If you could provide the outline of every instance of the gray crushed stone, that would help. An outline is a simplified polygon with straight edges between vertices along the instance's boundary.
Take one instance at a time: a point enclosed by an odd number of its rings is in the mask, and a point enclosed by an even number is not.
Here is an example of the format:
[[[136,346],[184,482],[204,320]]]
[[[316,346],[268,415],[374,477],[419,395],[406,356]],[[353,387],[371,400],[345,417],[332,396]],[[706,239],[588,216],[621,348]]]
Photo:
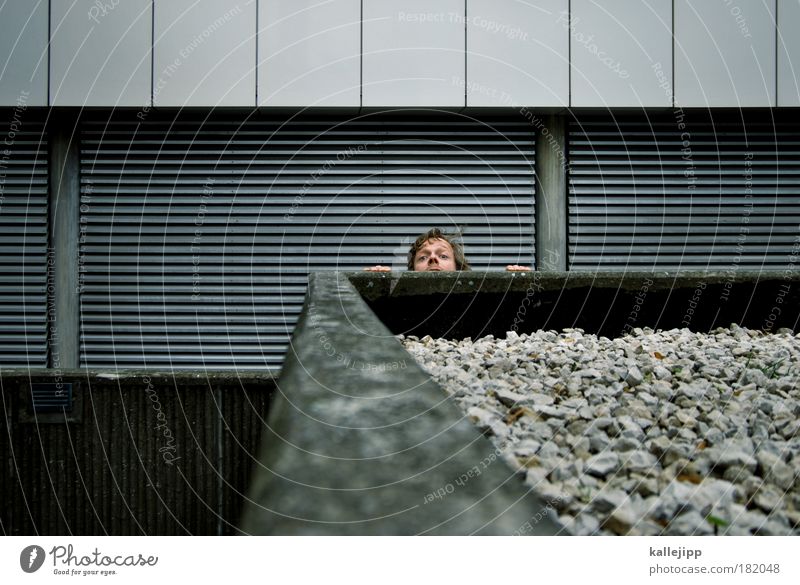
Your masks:
[[[614,340],[573,329],[519,335],[510,331],[505,339],[452,340],[398,336],[406,349],[493,442],[512,469],[553,506],[564,529],[573,534],[693,535],[710,534],[749,535],[800,535],[800,337],[789,330],[767,333],[733,326],[704,334],[682,329],[655,331],[645,328]]]

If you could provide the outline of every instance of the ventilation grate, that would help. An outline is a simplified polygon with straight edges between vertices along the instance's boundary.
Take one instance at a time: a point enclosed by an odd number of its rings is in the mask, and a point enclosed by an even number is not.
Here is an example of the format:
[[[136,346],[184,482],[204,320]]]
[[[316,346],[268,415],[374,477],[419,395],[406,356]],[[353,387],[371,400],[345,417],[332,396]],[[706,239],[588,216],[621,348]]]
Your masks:
[[[31,383],[31,391],[33,410],[36,413],[71,412],[73,405],[73,392],[72,383],[67,383],[60,382],[56,383]]]
[[[81,366],[104,368],[236,369],[279,367],[302,305],[309,271],[349,271],[380,263],[406,270],[406,252],[413,237],[434,225],[447,229],[463,226],[465,249],[474,269],[497,268],[510,263],[533,263],[534,130],[524,121],[501,118],[481,121],[455,114],[391,116],[375,114],[344,119],[196,118],[142,121],[133,116],[85,123],[82,130]]]
[[[734,272],[739,269],[783,270],[793,266],[792,255],[800,233],[800,124],[792,111],[781,111],[728,114],[678,110],[672,115],[615,117],[607,116],[586,116],[571,122],[569,133],[569,256],[571,269],[606,270],[713,270]]]

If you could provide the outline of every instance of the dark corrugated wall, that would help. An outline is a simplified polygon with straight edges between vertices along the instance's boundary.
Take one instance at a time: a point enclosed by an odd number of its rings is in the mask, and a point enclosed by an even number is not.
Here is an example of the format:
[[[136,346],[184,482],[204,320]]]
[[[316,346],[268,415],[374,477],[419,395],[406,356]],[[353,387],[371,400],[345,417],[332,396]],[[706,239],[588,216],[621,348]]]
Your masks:
[[[4,504],[0,512],[0,528],[5,535],[136,535],[233,534],[255,459],[270,393],[274,385],[268,374],[243,379],[229,373],[226,377],[151,375],[122,376],[118,379],[63,377],[80,385],[72,422],[64,422],[64,414],[31,417],[28,373],[17,376],[4,375],[2,392],[3,426],[0,436],[0,456],[5,465],[0,492]]]
[[[0,364],[9,367],[45,367],[47,358],[46,333],[46,302],[48,247],[47,221],[48,217],[48,143],[43,119],[40,115],[16,109],[12,112],[0,111],[8,125],[0,150]]]
[[[784,111],[715,112],[677,109],[671,114],[579,116],[569,126],[569,265],[571,270],[727,270],[734,273],[740,269],[783,270],[789,261],[800,221],[800,126],[796,114]]]

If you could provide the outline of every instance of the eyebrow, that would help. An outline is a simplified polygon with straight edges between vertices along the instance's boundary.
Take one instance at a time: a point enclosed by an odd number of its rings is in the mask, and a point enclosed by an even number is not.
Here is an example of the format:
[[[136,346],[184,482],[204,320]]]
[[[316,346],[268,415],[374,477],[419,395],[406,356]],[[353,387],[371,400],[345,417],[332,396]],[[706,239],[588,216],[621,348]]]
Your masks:
[[[426,246],[418,251],[417,254],[418,255],[425,252],[431,250],[429,251],[441,252],[439,251],[451,252],[452,250],[449,246],[441,245],[437,245],[436,247],[430,248]]]

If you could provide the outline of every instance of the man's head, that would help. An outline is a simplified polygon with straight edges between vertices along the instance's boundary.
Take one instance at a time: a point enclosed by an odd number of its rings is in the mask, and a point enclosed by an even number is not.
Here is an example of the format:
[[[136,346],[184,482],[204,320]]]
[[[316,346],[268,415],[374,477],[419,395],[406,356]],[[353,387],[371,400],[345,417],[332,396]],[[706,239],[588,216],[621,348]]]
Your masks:
[[[444,233],[436,227],[420,235],[410,247],[408,255],[408,269],[414,271],[447,271],[470,270],[470,266],[464,255],[462,246],[455,240],[455,236]]]

